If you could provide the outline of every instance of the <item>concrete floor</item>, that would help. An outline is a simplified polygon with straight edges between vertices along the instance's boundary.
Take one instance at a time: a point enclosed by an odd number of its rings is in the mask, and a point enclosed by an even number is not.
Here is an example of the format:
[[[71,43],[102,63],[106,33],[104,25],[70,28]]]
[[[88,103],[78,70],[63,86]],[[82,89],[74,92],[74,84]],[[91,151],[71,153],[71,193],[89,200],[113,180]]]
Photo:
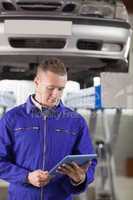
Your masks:
[[[117,200],[133,200],[133,178],[121,177],[117,177],[115,181],[115,186],[117,198]],[[74,198],[74,200],[93,200],[95,199],[94,190],[94,185],[91,185],[90,190],[88,190],[88,193],[89,194],[84,193],[82,194],[78,197]],[[0,182],[0,200],[6,200],[7,190],[7,184],[5,182],[1,181]],[[89,196],[87,199],[88,194],[89,195]]]
[[[133,200],[133,178],[117,177],[115,186],[116,190],[117,198],[119,200]]]

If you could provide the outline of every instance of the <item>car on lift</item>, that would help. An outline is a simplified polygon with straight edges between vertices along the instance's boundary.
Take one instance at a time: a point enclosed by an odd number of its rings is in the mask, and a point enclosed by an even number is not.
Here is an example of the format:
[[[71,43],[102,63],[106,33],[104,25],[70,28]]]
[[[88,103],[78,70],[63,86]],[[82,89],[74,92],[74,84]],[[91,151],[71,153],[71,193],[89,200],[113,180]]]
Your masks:
[[[64,61],[68,67],[69,78],[81,82],[87,81],[89,74],[98,74],[103,71],[122,72],[128,72],[129,67],[128,60],[131,37],[131,27],[128,18],[128,14],[124,5],[121,0],[43,0],[0,0],[0,78],[19,79],[32,79],[34,74],[34,68],[41,60],[51,56],[56,56],[64,60]]]

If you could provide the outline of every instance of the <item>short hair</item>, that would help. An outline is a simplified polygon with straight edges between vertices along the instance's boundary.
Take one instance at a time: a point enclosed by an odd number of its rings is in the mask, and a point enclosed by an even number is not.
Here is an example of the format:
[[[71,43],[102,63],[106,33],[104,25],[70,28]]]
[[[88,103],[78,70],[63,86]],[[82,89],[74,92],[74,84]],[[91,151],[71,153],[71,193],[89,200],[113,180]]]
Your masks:
[[[47,71],[50,71],[54,73],[62,76],[67,75],[67,71],[64,62],[57,58],[50,58],[48,59],[47,59],[43,61],[37,66],[37,70],[36,74],[39,73],[37,72],[41,70],[45,72]]]

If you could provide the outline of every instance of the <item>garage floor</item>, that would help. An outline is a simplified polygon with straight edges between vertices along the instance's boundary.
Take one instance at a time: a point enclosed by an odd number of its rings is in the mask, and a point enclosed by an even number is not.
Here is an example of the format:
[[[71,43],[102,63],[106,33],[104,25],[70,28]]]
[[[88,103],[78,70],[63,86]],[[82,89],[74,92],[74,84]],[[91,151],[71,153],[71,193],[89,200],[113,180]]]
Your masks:
[[[116,180],[116,184],[115,182],[116,187],[116,191],[117,199],[120,200],[133,200],[133,178],[121,177],[117,177]],[[7,185],[2,181],[0,181],[0,200],[6,200],[7,187],[6,187]],[[75,200],[95,200],[94,196],[96,195],[91,194],[91,198],[90,199],[90,195],[88,199],[84,193],[79,196],[81,197],[76,197]],[[95,190],[92,190],[92,194],[93,192]]]
[[[116,189],[118,200],[133,200],[133,178],[118,177],[116,181],[116,185],[117,186],[116,188],[118,189]]]

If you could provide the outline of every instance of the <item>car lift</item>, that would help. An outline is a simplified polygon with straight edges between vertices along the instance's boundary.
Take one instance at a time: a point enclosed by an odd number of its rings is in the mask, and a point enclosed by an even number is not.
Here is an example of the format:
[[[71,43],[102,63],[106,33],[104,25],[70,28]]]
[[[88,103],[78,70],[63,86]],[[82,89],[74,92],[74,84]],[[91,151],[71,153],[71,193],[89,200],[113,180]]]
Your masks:
[[[91,198],[92,195],[89,196],[89,192],[86,192],[74,198],[77,200],[89,200],[87,199],[94,200],[117,200],[115,181],[115,165],[114,158],[113,154],[118,137],[119,131],[120,122],[122,113],[122,109],[133,108],[133,104],[130,102],[133,102],[133,84],[132,75],[126,74],[102,73],[100,78],[102,83],[91,88],[83,89],[76,93],[68,94],[65,102],[68,106],[78,111],[78,109],[84,109],[92,112],[91,113],[89,123],[89,128],[95,144],[98,155],[98,163],[96,171],[96,176],[94,185],[95,187],[95,195]],[[102,139],[98,139],[96,135],[96,129],[97,117],[99,111],[101,115],[103,134]],[[107,112],[107,108],[112,110],[116,112],[114,116],[112,125],[110,126]],[[130,90],[130,95],[126,95],[126,89]],[[124,88],[119,80],[121,78],[124,84]],[[117,82],[117,90],[116,87],[116,80]],[[112,98],[109,97],[113,94]],[[111,85],[109,82],[111,79]],[[115,101],[115,106],[114,104]]]

